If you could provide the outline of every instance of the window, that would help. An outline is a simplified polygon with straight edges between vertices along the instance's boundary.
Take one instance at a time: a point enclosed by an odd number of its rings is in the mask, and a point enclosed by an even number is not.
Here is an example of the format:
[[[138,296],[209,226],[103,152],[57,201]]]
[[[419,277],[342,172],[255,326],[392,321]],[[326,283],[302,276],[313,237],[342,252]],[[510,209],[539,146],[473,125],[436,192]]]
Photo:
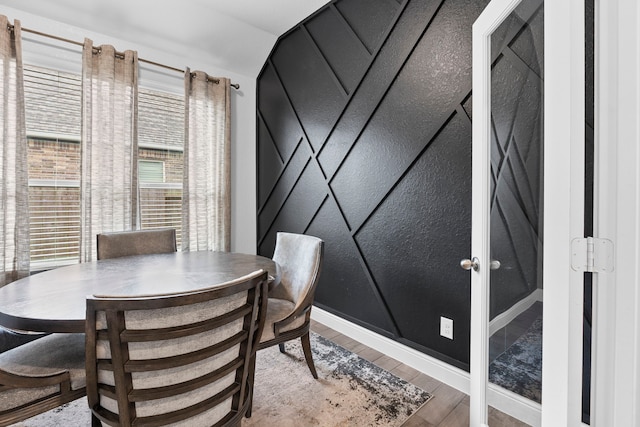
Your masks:
[[[184,97],[172,94],[141,88],[139,92],[138,125],[139,165],[140,207],[141,229],[172,227],[176,229],[177,247],[181,246],[183,165],[184,117]]]
[[[164,161],[139,160],[139,166],[138,171],[139,181],[145,183],[165,183],[164,165]]]
[[[79,254],[80,210],[80,147],[81,83],[80,76],[33,67],[24,66],[26,120],[28,144],[31,269],[35,270],[77,262]]]
[[[37,270],[78,262],[79,256],[80,221],[80,185],[81,91],[81,79],[80,75],[25,65],[25,101],[28,147],[31,252],[31,269]],[[181,231],[184,118],[184,97],[155,90],[139,88],[138,124],[140,205],[141,229],[168,227],[176,228],[179,248]]]

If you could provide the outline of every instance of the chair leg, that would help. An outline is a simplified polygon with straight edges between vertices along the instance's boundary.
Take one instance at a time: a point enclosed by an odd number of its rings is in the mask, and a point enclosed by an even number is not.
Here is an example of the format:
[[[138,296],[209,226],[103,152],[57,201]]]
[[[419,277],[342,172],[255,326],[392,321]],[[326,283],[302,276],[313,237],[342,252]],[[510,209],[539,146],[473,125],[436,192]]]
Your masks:
[[[285,348],[284,343],[279,343],[281,344],[278,344],[280,352],[283,353],[285,353]]]
[[[301,341],[304,355],[308,366],[314,378],[318,380],[318,376],[314,364],[312,356],[310,341],[310,336],[308,331],[305,335],[301,336]]]
[[[253,394],[255,376],[256,362],[256,354],[253,355],[250,365],[249,374],[248,373],[249,378],[248,380],[251,391],[249,395],[250,402],[246,413],[245,414],[245,418],[250,418],[252,414]]]
[[[94,427],[102,427],[102,424],[100,420],[92,413],[91,418],[91,426]]]

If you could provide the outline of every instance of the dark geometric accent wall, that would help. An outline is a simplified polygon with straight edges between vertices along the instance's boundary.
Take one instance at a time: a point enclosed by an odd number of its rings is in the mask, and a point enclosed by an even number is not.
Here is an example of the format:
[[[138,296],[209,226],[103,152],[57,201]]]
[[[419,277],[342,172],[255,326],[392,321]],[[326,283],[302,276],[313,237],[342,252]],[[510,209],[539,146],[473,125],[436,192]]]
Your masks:
[[[396,1],[392,0],[335,0],[279,38],[257,81],[258,253],[271,257],[277,230],[313,234],[325,240],[325,260],[315,302],[319,307],[466,370],[469,362],[470,276],[458,266],[460,259],[469,256],[471,216],[471,26],[489,0]],[[455,340],[441,337],[439,333],[440,315],[454,319]]]

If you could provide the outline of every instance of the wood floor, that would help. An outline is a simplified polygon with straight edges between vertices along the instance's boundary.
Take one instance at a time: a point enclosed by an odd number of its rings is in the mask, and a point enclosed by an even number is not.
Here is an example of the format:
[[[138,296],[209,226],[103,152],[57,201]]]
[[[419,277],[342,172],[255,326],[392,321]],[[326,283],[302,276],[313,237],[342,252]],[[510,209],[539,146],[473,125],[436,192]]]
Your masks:
[[[320,335],[351,351],[428,392],[432,393],[434,397],[422,407],[405,422],[401,427],[469,427],[469,396],[439,381],[377,351],[368,347],[361,343],[343,335],[336,331],[312,319],[311,329]],[[528,425],[492,408],[489,408],[489,426],[494,427],[522,427]]]

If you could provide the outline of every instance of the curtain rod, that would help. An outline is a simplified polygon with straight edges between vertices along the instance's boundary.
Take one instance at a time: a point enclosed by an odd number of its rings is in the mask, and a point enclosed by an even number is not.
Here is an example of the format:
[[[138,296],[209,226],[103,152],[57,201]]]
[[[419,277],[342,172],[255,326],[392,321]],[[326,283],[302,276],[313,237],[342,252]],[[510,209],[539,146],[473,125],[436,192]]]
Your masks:
[[[80,46],[84,46],[84,43],[79,42],[54,35],[22,27],[21,30],[27,32],[61,41]],[[171,66],[159,63],[141,58],[138,58],[138,61],[181,73],[185,71]],[[230,83],[229,85],[237,90],[240,90],[240,85],[236,83]],[[211,81],[217,84],[219,83],[219,79],[207,78]],[[13,25],[8,24],[9,29],[13,31]]]

